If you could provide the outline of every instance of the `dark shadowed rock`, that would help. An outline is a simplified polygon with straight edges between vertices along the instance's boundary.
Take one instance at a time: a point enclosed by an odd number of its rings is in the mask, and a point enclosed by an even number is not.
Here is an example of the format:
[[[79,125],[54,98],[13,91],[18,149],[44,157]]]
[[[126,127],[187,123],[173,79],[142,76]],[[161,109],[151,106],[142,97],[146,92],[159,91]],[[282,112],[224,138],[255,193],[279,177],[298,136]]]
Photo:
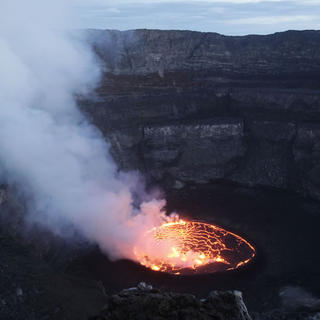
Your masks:
[[[97,310],[101,309],[105,303],[106,299],[96,281],[86,279],[82,279],[60,272],[45,262],[36,255],[32,247],[18,241],[10,234],[5,226],[1,224],[0,231],[0,319],[3,320],[38,320],[42,319],[55,320],[84,320],[95,314]],[[0,207],[0,215],[3,213]]]
[[[230,291],[222,292],[214,291],[205,299],[199,300],[194,296],[189,294],[185,294],[166,292],[155,289],[148,285],[141,283],[137,287],[124,290],[118,294],[110,297],[107,305],[100,315],[92,318],[92,320],[127,319],[159,319],[179,319],[183,320],[194,319],[204,320],[208,319],[225,320],[251,320],[245,305],[243,301],[241,292],[237,291]]]
[[[292,287],[288,286],[280,289],[279,295],[281,302],[280,308],[263,313],[252,313],[253,319],[254,320],[316,320],[320,319],[320,300],[316,297],[311,294],[300,287]]]
[[[294,150],[293,148],[294,159],[296,163],[298,173],[301,178],[301,185],[302,191],[320,200],[320,124],[306,124],[299,126],[296,140],[295,141]]]
[[[320,313],[320,299],[319,299],[300,287],[292,287],[288,286],[281,289],[279,295],[281,299],[283,308],[287,310],[296,311],[302,310],[311,312]]]
[[[14,185],[9,186],[0,186],[0,226],[21,245],[28,245],[32,246],[34,252],[40,257],[58,270],[65,271],[70,262],[95,248],[96,247],[83,238],[76,230],[69,228],[63,236],[58,236],[48,229],[38,225],[29,223],[29,218],[32,212],[28,210],[27,199],[23,197]]]
[[[0,184],[0,207],[4,205],[7,200],[7,190],[5,186],[1,186]]]

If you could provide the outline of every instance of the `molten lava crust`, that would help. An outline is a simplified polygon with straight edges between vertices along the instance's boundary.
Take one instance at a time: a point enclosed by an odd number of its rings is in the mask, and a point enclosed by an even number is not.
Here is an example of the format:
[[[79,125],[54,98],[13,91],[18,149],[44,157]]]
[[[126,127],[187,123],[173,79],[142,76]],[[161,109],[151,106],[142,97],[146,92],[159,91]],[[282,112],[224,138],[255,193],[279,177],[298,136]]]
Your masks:
[[[135,246],[134,253],[137,259],[142,265],[155,271],[165,272],[180,275],[207,273],[211,273],[219,271],[233,270],[248,263],[255,255],[255,249],[249,242],[237,235],[214,225],[200,222],[179,220],[175,222],[166,223],[158,227],[153,228],[144,234],[139,244]]]

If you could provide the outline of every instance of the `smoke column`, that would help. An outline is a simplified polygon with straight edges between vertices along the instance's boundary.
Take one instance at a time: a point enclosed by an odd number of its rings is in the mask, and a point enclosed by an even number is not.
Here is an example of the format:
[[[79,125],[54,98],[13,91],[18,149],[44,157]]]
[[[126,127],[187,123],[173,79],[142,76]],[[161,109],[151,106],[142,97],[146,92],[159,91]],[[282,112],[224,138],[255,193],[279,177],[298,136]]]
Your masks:
[[[132,197],[129,186],[134,183],[129,175],[119,175],[115,164],[109,154],[108,145],[98,130],[88,122],[78,109],[74,96],[87,95],[98,84],[100,73],[94,55],[81,39],[64,31],[71,27],[66,22],[72,21],[71,1],[56,0],[52,1],[40,0],[19,1],[15,0],[1,0],[0,7],[0,177],[2,182],[18,185],[21,192],[29,199],[28,206],[27,221],[41,225],[62,237],[70,229],[76,230],[89,240],[95,242],[113,258],[131,257],[131,246],[140,231],[157,223],[161,217],[162,202],[154,200],[142,204],[138,211],[132,208]]]

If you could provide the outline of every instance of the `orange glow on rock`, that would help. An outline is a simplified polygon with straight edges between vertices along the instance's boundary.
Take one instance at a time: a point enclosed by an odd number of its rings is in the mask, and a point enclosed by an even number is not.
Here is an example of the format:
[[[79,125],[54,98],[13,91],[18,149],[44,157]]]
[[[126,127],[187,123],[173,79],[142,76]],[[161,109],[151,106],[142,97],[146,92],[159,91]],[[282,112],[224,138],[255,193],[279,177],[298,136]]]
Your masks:
[[[208,273],[220,271],[232,270],[242,266],[250,262],[255,255],[255,249],[250,243],[241,237],[233,233],[211,224],[193,221],[178,220],[173,222],[165,223],[146,232],[134,248],[134,255],[140,264],[155,271],[165,272],[177,275]]]

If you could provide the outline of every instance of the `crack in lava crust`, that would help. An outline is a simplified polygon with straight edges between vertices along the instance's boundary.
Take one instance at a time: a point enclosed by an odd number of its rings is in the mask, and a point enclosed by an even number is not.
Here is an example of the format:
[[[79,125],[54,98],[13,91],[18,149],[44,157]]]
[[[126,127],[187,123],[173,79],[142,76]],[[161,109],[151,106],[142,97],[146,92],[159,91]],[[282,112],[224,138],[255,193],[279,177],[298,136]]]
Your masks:
[[[220,271],[233,270],[250,262],[255,255],[255,249],[248,241],[237,235],[214,225],[200,222],[179,220],[175,222],[165,223],[146,232],[134,248],[134,254],[139,263],[155,271],[165,272],[180,275],[210,273]]]

